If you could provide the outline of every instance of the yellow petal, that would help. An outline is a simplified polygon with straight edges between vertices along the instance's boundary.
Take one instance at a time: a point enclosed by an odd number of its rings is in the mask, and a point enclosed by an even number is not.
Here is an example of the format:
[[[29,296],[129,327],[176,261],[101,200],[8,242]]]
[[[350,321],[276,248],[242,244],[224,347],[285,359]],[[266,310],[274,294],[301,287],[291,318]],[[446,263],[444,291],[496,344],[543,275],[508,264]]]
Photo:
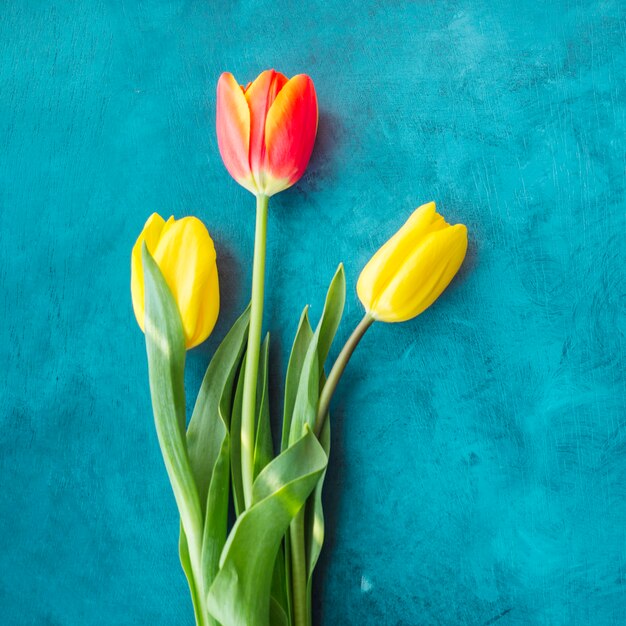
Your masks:
[[[374,305],[376,319],[388,322],[396,322],[405,321],[419,315],[437,299],[455,276],[463,261],[467,248],[467,228],[460,224],[429,232],[418,246],[397,269],[396,273]]]
[[[155,260],[159,266],[177,304],[181,315],[187,348],[191,348],[205,340],[213,329],[219,308],[219,291],[216,266],[216,255],[213,242],[204,224],[195,217],[186,217],[168,224],[163,230],[161,237],[153,254]]]
[[[163,229],[166,223],[161,216],[154,212],[148,219],[132,250],[131,257],[131,293],[134,312],[138,323],[143,332],[144,328],[144,282],[142,261],[141,257],[142,253],[142,244],[145,241],[150,252],[153,253],[156,248]]]
[[[386,242],[374,255],[362,271],[357,284],[357,294],[367,310],[371,309],[385,287],[393,277],[404,260],[416,247],[420,239],[433,227],[445,226],[445,220],[436,213],[436,207],[433,201],[417,208],[397,233]]]
[[[202,302],[199,303],[199,314],[194,333],[189,339],[187,345],[188,350],[202,343],[211,333],[214,327],[218,317],[220,302],[219,288],[217,267],[214,263],[206,276],[207,280],[205,285],[199,287],[204,295]]]

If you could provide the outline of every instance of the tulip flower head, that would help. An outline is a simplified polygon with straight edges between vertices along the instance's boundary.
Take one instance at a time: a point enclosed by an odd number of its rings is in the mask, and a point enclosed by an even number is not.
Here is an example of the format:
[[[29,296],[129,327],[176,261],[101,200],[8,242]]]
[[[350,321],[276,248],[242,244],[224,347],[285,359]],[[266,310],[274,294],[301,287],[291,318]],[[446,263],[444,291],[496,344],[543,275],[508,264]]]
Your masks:
[[[197,346],[209,336],[215,325],[219,310],[219,290],[215,247],[204,224],[196,217],[187,217],[177,220],[171,217],[166,221],[159,215],[154,212],[147,221],[132,250],[131,263],[131,292],[134,311],[139,326],[144,330],[144,280],[142,258],[142,248],[144,241],[150,253],[159,267],[177,305],[181,316],[187,349]]]
[[[357,284],[357,293],[367,312],[375,320],[387,322],[400,322],[414,318],[431,305],[441,294],[460,268],[467,250],[467,228],[461,224],[451,226],[436,211],[435,203],[431,202],[416,209],[401,229],[378,250],[362,271]]]
[[[273,70],[266,70],[245,88],[239,85],[231,73],[223,73],[218,81],[216,125],[219,150],[227,170],[238,183],[256,195],[271,196],[291,186],[301,178],[308,164],[316,136],[318,121],[318,108],[315,90],[311,78],[303,74],[288,79],[282,74]]]

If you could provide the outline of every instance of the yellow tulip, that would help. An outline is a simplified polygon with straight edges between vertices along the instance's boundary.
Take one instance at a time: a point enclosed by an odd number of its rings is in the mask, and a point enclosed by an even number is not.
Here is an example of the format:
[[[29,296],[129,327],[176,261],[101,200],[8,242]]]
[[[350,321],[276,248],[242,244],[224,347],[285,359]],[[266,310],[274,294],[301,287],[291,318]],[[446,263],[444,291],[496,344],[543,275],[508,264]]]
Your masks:
[[[154,212],[147,221],[132,250],[131,263],[131,288],[133,307],[139,325],[144,331],[144,281],[142,259],[142,246],[144,242],[160,269],[178,306],[181,316],[187,349],[193,348],[201,343],[209,336],[215,325],[219,310],[219,290],[215,248],[212,240],[204,224],[196,217],[187,217],[177,220],[170,216],[166,223],[161,216]]]
[[[367,312],[374,320],[388,322],[400,322],[414,318],[426,309],[441,295],[461,266],[467,250],[467,228],[461,224],[451,226],[436,211],[435,203],[431,202],[416,209],[401,229],[379,249],[362,271],[357,284],[357,293]]]

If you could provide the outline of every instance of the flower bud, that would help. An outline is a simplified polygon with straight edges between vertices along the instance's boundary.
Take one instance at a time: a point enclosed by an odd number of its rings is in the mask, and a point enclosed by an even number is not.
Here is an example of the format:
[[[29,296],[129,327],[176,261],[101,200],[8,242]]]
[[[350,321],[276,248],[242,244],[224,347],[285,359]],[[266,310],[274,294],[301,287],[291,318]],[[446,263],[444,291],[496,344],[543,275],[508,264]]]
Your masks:
[[[441,295],[461,266],[467,250],[467,228],[461,224],[451,226],[436,211],[435,202],[417,208],[400,230],[378,250],[362,271],[357,284],[357,293],[366,310],[375,320],[387,322],[400,322],[414,318],[425,310]]]
[[[154,212],[147,221],[132,250],[131,263],[131,290],[134,312],[140,327],[144,331],[144,283],[142,259],[142,245],[144,241],[150,253],[159,267],[178,307],[181,317],[187,349],[197,346],[209,336],[215,325],[219,310],[219,290],[215,248],[212,240],[204,224],[196,217],[187,217],[177,220],[171,216],[166,223],[161,216]]]
[[[238,183],[256,195],[271,196],[291,186],[301,178],[308,164],[316,136],[318,120],[318,108],[315,90],[311,78],[304,74],[298,75],[288,80],[284,75],[273,70],[266,70],[245,88],[239,85],[231,73],[223,73],[218,81],[216,123],[219,150],[227,170]]]

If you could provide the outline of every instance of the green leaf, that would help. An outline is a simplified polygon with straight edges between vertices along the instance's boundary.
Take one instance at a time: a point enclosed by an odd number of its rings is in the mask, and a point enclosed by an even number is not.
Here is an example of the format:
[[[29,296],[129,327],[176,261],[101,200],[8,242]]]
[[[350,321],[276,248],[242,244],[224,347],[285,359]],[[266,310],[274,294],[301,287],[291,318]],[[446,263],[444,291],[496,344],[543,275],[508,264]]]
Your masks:
[[[322,493],[326,470],[322,474],[306,504],[305,515],[305,543],[307,555],[307,591],[308,611],[310,616],[313,578],[314,570],[319,558],[323,544],[325,531],[324,517],[322,503]],[[330,419],[327,418],[320,434],[319,440],[328,460],[330,449]]]
[[[273,449],[269,410],[269,376],[268,372],[269,360],[269,332],[264,341],[261,352],[261,365],[259,375],[260,383],[257,387],[257,436],[255,444],[255,477],[273,457]],[[243,387],[246,357],[244,355],[240,369],[232,410],[230,433],[231,437],[231,474],[233,495],[236,515],[239,516],[245,509],[241,469],[241,421],[243,394]]]
[[[220,562],[220,569],[209,591],[208,606],[211,613],[223,626],[268,626],[270,613],[270,595],[272,579],[267,572],[272,572],[281,541],[292,519],[302,507],[326,467],[327,458],[317,439],[309,428],[305,428],[304,436],[263,468],[253,485],[251,506],[239,517],[228,538]]]
[[[271,461],[274,456],[270,419],[269,406],[269,385],[268,376],[270,336],[268,332],[261,348],[261,356],[259,376],[259,383],[257,386],[258,397],[257,406],[256,437],[254,455],[254,477],[256,477],[265,466]]]
[[[231,480],[234,505],[236,516],[239,516],[245,509],[245,504],[242,477],[241,462],[241,428],[244,376],[246,360],[246,356],[244,355],[241,366],[236,388],[231,417],[230,432],[231,456]]]
[[[286,373],[281,444],[281,450],[286,450],[289,444],[291,423],[303,365],[313,334],[308,315],[308,305],[302,312],[292,347]],[[275,565],[274,580],[283,572],[285,579],[284,589],[286,597],[286,603],[284,607],[287,616],[292,616],[292,587],[291,542],[289,533],[286,533]],[[278,592],[274,590],[278,585],[274,581],[273,597]]]
[[[187,431],[187,442],[191,464],[202,504],[205,502],[214,466],[220,453],[224,436],[228,430],[236,377],[245,349],[249,324],[250,310],[249,306],[235,322],[217,349],[208,367],[202,382]],[[220,416],[220,408],[224,414]]]
[[[181,552],[181,562],[187,575],[191,575],[196,583],[190,586],[192,595],[201,604],[194,609],[204,614],[204,601],[197,583],[201,578],[201,555],[203,520],[202,508],[189,457],[185,433],[186,417],[185,411],[184,370],[186,351],[182,322],[177,305],[161,272],[144,243],[142,250],[145,296],[145,332],[151,395],[156,430],[162,454],[178,508],[188,550]]]
[[[311,338],[301,368],[300,377],[292,412],[289,439],[292,443],[305,428],[312,428],[316,417],[320,391],[324,380],[324,364],[342,315],[345,302],[345,277],[342,264],[340,265],[329,287],[323,312],[315,332]],[[310,616],[310,593],[312,573],[320,553],[323,540],[323,515],[321,507],[321,486],[316,486],[317,497],[310,499],[305,508],[292,522],[289,534],[285,540],[287,555],[290,559],[289,574],[294,586],[292,602],[295,611],[301,618],[305,610],[304,602],[309,605],[306,610]],[[286,402],[286,410],[291,406]]]
[[[290,620],[293,613],[292,584],[291,550],[289,533],[286,531],[283,541],[283,554],[282,556],[284,564],[285,585],[286,593],[286,612]]]
[[[331,344],[341,319],[345,302],[345,276],[343,265],[340,264],[330,284],[321,318],[314,334],[310,341],[302,367],[291,422],[289,440],[291,444],[301,436],[305,425],[312,428],[315,420],[319,397],[320,381],[323,374],[323,367]]]
[[[202,562],[202,594],[206,593],[218,569],[219,559],[227,534],[230,470],[230,436],[228,430],[230,424],[236,376],[240,366],[245,348],[249,323],[249,308],[247,308],[229,331],[216,351],[208,367],[201,386],[187,432],[187,439],[191,464],[199,491],[199,496],[205,511],[201,558]],[[184,557],[182,550],[184,546],[181,537],[181,563]]]
[[[313,333],[308,317],[308,306],[303,310],[293,344],[287,368],[285,386],[284,407],[281,446],[281,450],[285,450],[288,446],[291,422],[303,364]]]
[[[289,626],[289,620],[287,614],[282,606],[272,597],[270,600],[270,626]]]
[[[198,592],[206,594],[218,571],[220,555],[226,541],[228,525],[229,481],[230,475],[229,436],[226,432],[222,442],[222,446],[214,467],[208,494],[201,556],[202,564],[202,589]]]
[[[202,527],[202,518],[197,487],[194,480],[184,434],[185,422],[184,368],[186,352],[183,329],[179,311],[163,275],[144,244],[142,253],[143,259],[145,290],[145,331],[153,411],[158,439],[188,540],[191,528],[197,529]]]
[[[271,592],[270,621],[272,625],[282,623],[282,621],[278,621],[278,616],[274,616],[279,608],[289,624],[290,608],[288,594],[291,580],[286,577],[284,543],[281,543],[275,561],[272,581]]]
[[[202,616],[201,591],[198,590],[194,577],[190,559],[189,550],[183,527],[181,522],[179,536],[179,555],[181,564],[187,580],[194,610],[194,615],[196,620],[196,624],[202,624],[206,618]]]
[[[324,363],[328,354],[342,317],[345,303],[346,289],[345,275],[343,264],[340,264],[332,280],[327,293],[324,309],[318,327],[319,332],[318,347],[319,366],[321,375]]]

